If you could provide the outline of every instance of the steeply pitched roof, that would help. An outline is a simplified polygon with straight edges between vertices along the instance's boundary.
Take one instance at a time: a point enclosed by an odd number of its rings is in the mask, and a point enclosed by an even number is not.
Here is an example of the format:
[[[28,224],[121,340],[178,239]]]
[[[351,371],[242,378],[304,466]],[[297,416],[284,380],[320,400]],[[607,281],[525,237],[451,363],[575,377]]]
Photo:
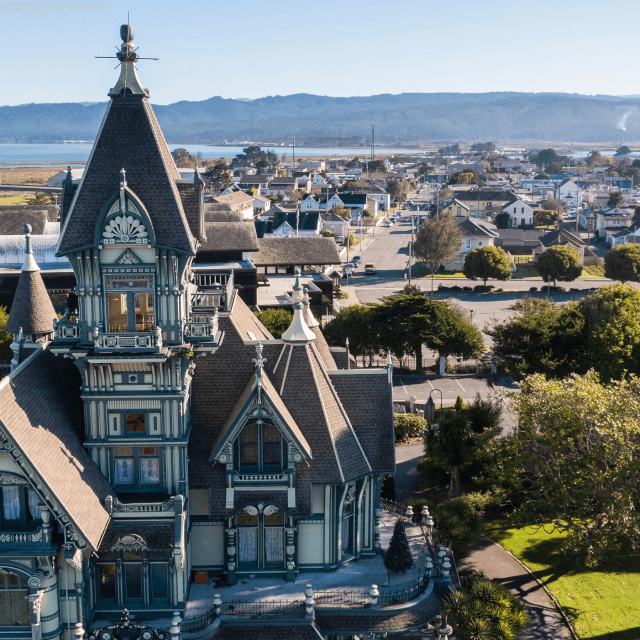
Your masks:
[[[82,446],[84,432],[83,409],[80,393],[81,379],[76,367],[70,360],[55,356],[47,349],[34,354],[15,372],[0,383],[0,425],[36,473],[44,487],[62,507],[79,533],[93,549],[97,549],[110,517],[104,507],[106,495],[114,495],[114,491]]]
[[[361,370],[353,369],[347,372],[329,373],[331,381],[337,392],[348,414],[356,434],[374,471],[380,473],[395,473],[395,450],[394,435],[388,426],[393,420],[392,385],[388,383],[388,370]]]
[[[318,210],[305,212],[300,210],[299,216],[296,212],[276,212],[273,218],[272,227],[275,230],[283,224],[287,223],[295,230],[297,225],[299,230],[314,230],[318,228],[319,224],[319,214]]]
[[[509,201],[513,199],[513,194],[508,191],[484,190],[470,190],[466,191],[457,192],[456,196],[457,200],[470,202],[479,201]]]
[[[202,181],[177,182],[178,192],[180,196],[186,218],[188,222],[191,233],[194,238],[199,239],[202,237],[201,222],[201,213],[203,186]]]
[[[473,218],[464,218],[459,220],[455,220],[463,235],[463,236],[486,237],[497,237],[498,235],[494,225],[489,225]]]
[[[579,237],[565,229],[561,229],[559,230],[554,230],[547,233],[540,238],[540,242],[547,247],[558,244],[570,244],[576,246],[586,246],[586,243]]]
[[[6,328],[8,332],[16,334],[22,329],[25,334],[35,334],[53,331],[53,322],[57,317],[39,270],[37,271],[25,271],[21,272]]]
[[[341,261],[334,238],[316,237],[279,237],[268,234],[258,240],[259,251],[250,258],[255,266],[298,265],[315,265],[340,264]]]
[[[120,182],[120,172],[124,167],[128,187],[138,196],[149,213],[158,245],[194,254],[195,248],[176,183],[180,178],[152,109],[146,97],[135,96],[117,97],[112,95],[103,122],[79,187],[63,228],[58,253],[64,254],[93,245],[95,228],[100,214],[110,198],[117,192]]]
[[[311,344],[292,346],[292,353],[288,363],[288,369],[282,391],[282,397],[295,420],[300,424],[313,452],[312,478],[314,482],[341,483],[368,474],[371,469],[353,429],[317,353]]]

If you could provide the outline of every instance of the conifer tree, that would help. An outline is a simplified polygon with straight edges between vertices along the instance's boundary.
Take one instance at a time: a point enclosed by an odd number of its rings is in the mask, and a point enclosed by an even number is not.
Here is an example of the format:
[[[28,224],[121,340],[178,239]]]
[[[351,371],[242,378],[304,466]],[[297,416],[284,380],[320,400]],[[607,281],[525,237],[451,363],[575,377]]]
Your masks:
[[[413,566],[413,560],[406,534],[404,522],[399,518],[395,524],[394,530],[389,547],[386,552],[384,558],[384,564],[387,570],[396,573],[404,572]]]

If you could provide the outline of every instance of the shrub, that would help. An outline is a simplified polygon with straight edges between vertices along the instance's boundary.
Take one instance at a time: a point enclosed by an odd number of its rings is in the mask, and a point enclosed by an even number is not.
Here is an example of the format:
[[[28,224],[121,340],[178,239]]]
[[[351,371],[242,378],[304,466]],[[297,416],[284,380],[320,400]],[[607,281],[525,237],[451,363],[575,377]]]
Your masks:
[[[538,291],[538,287],[534,286],[532,287],[530,287],[529,291],[532,292],[536,292]]]
[[[423,433],[423,429],[427,426],[427,421],[423,418],[417,415],[411,414],[394,414],[395,434],[395,439],[396,443],[403,442],[412,437],[421,437]]]
[[[469,421],[469,425],[474,432],[480,434],[486,431],[500,433],[500,421],[502,408],[498,400],[490,398],[483,399],[478,391],[473,402],[467,406],[466,411],[467,417]]]
[[[266,329],[272,334],[275,339],[280,338],[281,334],[288,328],[291,323],[293,314],[284,308],[269,308],[254,313]]]
[[[453,550],[457,564],[468,556],[472,546],[477,540],[481,532],[481,520],[479,516],[463,497],[459,497],[440,503],[436,508],[434,514],[435,523],[442,543]]]
[[[438,456],[427,456],[417,463],[417,469],[420,481],[420,485],[424,489],[431,487],[449,484],[450,468]]]
[[[502,489],[498,489],[484,493],[478,492],[470,492],[461,497],[473,510],[477,515],[481,516],[490,513],[496,515],[500,513],[507,501],[506,492]]]
[[[463,291],[473,291],[473,288],[470,286],[466,286],[462,287]]]
[[[413,560],[406,534],[405,527],[403,520],[398,519],[395,524],[393,534],[389,546],[384,555],[384,565],[387,570],[396,573],[404,573],[413,566]]]
[[[480,572],[470,572],[464,575],[464,590],[456,592],[446,597],[443,602],[443,611],[455,625],[457,637],[461,640],[477,640],[481,638],[493,638],[503,640],[512,640],[526,627],[529,621],[523,603],[505,587],[488,579]]]
[[[459,395],[458,394],[454,407],[455,411],[459,413],[463,412],[465,409],[465,404],[463,398]]]

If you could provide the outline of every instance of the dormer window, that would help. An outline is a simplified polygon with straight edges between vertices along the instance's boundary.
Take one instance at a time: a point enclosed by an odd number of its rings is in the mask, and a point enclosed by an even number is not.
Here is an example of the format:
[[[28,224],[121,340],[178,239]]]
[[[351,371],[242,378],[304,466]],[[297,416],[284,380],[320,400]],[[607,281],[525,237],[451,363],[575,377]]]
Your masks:
[[[142,276],[133,274],[118,276],[106,276],[106,282],[109,324],[109,333],[152,333],[155,329],[155,322],[153,284],[153,276]]]
[[[278,428],[274,425],[266,422],[258,421],[245,426],[236,441],[237,453],[235,458],[239,463],[239,472],[262,472],[267,473],[281,471],[283,467],[283,439]]]
[[[0,523],[3,527],[10,528],[18,526],[21,527],[32,521],[40,521],[42,517],[39,497],[33,490],[24,486],[16,485],[4,485],[1,489],[1,496]]]

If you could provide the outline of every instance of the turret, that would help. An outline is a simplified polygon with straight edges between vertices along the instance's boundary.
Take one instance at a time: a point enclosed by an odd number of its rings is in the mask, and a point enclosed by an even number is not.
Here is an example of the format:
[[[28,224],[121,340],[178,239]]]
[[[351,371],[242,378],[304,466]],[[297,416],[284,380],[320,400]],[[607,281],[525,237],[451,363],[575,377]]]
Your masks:
[[[13,341],[11,348],[14,354],[12,365],[13,369],[28,357],[40,344],[52,339],[54,322],[57,317],[41,276],[40,270],[33,256],[31,244],[31,225],[24,225],[26,245],[25,259],[21,269],[21,273],[6,328],[8,332],[13,333]]]

